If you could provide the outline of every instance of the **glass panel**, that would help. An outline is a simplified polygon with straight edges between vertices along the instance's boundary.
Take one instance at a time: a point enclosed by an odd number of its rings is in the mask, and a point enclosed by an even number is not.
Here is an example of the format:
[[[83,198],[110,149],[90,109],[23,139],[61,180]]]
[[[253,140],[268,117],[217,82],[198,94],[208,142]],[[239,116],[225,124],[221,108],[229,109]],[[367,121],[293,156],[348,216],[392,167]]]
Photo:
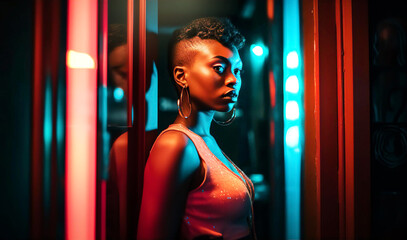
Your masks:
[[[370,108],[371,116],[371,187],[372,219],[371,234],[374,239],[403,239],[407,237],[407,210],[406,206],[407,198],[407,109],[407,58],[406,51],[407,17],[405,13],[407,9],[406,5],[398,1],[390,0],[385,3],[378,1],[369,1],[369,25],[370,33],[369,37],[370,49],[370,87],[371,104]]]
[[[106,227],[104,232],[103,223],[101,223],[100,236],[104,235],[109,239],[125,239],[126,227],[126,216],[125,212],[126,208],[126,180],[127,172],[126,168],[128,156],[128,136],[127,132],[129,128],[128,123],[128,105],[131,100],[129,97],[129,60],[127,15],[128,11],[128,0],[117,0],[113,1],[108,1],[108,14],[107,60],[107,113],[106,117],[107,127],[103,139],[98,139],[109,146],[102,146],[105,164],[100,164],[102,172],[101,176],[104,181],[105,188],[102,181],[100,195],[101,208],[100,220],[106,219]],[[105,199],[105,209],[103,203],[103,199]]]
[[[109,1],[108,10],[108,76],[107,87],[108,109],[108,126],[111,131],[113,140],[119,135],[121,134],[127,125],[127,112],[128,90],[128,78],[129,74],[127,36],[127,0],[119,0],[115,1]]]

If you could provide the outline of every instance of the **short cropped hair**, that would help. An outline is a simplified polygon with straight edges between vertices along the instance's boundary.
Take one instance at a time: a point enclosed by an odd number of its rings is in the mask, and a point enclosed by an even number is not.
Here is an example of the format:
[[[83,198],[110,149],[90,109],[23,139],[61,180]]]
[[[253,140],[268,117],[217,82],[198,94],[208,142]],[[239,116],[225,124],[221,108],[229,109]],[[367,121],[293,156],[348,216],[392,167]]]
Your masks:
[[[127,44],[127,29],[125,25],[123,24],[109,24],[108,29],[108,53],[110,53],[117,47]]]
[[[197,44],[196,37],[197,37],[203,40],[208,39],[216,40],[223,45],[231,49],[234,47],[238,50],[244,46],[245,38],[230,21],[228,18],[205,17],[207,18],[200,18],[193,21],[187,25],[179,29],[174,32],[170,41],[168,51],[168,65],[171,78],[172,78],[173,74],[172,72],[175,66],[188,64],[194,55],[191,51]]]

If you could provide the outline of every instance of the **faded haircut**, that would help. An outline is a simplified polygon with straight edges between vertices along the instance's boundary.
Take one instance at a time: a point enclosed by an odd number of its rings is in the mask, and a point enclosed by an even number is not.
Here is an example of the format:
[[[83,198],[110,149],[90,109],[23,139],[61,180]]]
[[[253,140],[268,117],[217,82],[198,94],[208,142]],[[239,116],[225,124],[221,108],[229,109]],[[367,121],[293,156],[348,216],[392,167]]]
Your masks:
[[[180,65],[187,65],[195,55],[193,50],[199,43],[199,39],[205,40],[206,39],[216,40],[223,45],[231,49],[235,47],[238,50],[244,46],[245,38],[230,21],[228,18],[205,17],[207,18],[201,18],[194,20],[190,23],[174,32],[170,41],[168,51],[168,70],[172,79],[173,74],[172,72],[175,66]]]

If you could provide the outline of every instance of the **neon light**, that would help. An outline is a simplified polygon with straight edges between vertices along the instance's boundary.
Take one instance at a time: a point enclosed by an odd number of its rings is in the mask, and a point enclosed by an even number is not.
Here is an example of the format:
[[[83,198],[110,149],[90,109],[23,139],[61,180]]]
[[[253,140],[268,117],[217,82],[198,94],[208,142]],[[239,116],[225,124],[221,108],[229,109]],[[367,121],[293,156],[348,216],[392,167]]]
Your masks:
[[[251,179],[253,183],[259,183],[263,181],[264,181],[264,177],[263,174],[251,174],[250,176],[250,180]]]
[[[115,101],[120,102],[122,99],[123,101],[124,93],[123,89],[122,89],[118,87],[116,89],[115,87],[113,94]]]
[[[286,119],[289,120],[297,120],[299,117],[299,107],[297,102],[295,101],[288,101],[286,104]]]
[[[44,103],[44,114],[43,137],[44,143],[43,164],[44,168],[43,177],[43,185],[44,211],[47,217],[50,211],[51,195],[51,173],[52,151],[52,136],[53,132],[52,109],[52,82],[50,75],[47,75],[45,80]]]
[[[287,78],[285,86],[285,90],[288,92],[296,94],[299,90],[299,82],[297,76],[294,75]]]
[[[274,0],[267,0],[267,15],[269,20],[273,20],[274,18]]]
[[[252,48],[252,52],[257,56],[262,56],[264,51],[263,52],[263,48],[260,46],[256,46],[255,44]]]
[[[259,61],[263,62],[268,54],[269,51],[267,46],[266,46],[260,41],[255,44],[253,44],[250,46],[250,50],[253,54],[254,59],[253,60]]]
[[[299,143],[299,130],[298,126],[293,126],[288,129],[286,135],[286,142],[287,146],[292,147],[297,147]]]
[[[99,155],[98,160],[101,168],[100,175],[101,180],[100,183],[100,192],[99,196],[100,202],[100,206],[99,210],[100,216],[99,222],[100,230],[100,240],[106,240],[106,210],[107,198],[106,194],[107,184],[106,180],[108,175],[109,155],[110,145],[109,147],[110,136],[107,130],[107,89],[108,49],[108,0],[99,0],[100,7],[102,16],[98,17],[101,21],[100,23],[101,38],[98,42],[102,42],[102,49],[98,48],[101,53],[101,59],[99,56],[99,72],[101,79],[100,81],[98,101],[99,107],[99,120],[98,118],[99,126],[99,133],[101,137],[99,139],[100,143],[98,146],[101,154]]]
[[[66,239],[85,240],[91,240],[95,239],[96,188],[96,135],[97,113],[97,66],[94,59],[97,59],[97,24],[98,0],[68,0],[67,57],[66,98],[66,179],[65,207],[66,207],[65,215]]]
[[[67,66],[70,68],[75,68],[90,69],[94,69],[95,67],[95,63],[94,59],[89,55],[90,54],[78,52],[71,50],[69,50],[67,56]]]
[[[285,140],[284,155],[285,181],[286,207],[285,211],[286,215],[286,239],[300,239],[300,214],[301,180],[301,170],[303,123],[303,112],[302,87],[303,81],[300,61],[301,57],[300,44],[300,23],[299,0],[283,0],[283,42],[284,66],[283,71],[285,92],[284,90],[285,117],[284,122]]]
[[[291,51],[293,52],[288,53],[287,58],[287,67],[291,69],[297,68],[299,65],[299,59],[298,55],[296,51]]]
[[[276,85],[274,75],[272,71],[270,71],[269,74],[269,84],[270,100],[270,104],[273,109],[276,105]]]
[[[155,61],[154,63],[153,61],[153,70],[151,75],[151,79],[150,86],[148,90],[145,95],[146,100],[147,104],[147,110],[146,108],[147,114],[145,131],[150,131],[158,128],[158,111],[157,113],[158,105],[158,72]]]

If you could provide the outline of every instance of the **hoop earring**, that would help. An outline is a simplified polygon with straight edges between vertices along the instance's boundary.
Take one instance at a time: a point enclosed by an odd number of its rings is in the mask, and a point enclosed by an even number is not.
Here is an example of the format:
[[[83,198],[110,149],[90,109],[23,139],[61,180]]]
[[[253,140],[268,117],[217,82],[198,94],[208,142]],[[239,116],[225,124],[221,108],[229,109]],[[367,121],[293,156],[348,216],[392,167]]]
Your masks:
[[[221,121],[219,121],[214,118],[213,117],[214,122],[221,126],[227,126],[231,124],[236,117],[236,109],[237,108],[233,107],[232,112],[232,116],[227,120],[223,122]]]
[[[190,96],[188,88],[187,84],[186,86],[185,84],[182,88],[180,95],[180,97],[177,101],[178,111],[180,115],[181,116],[185,119],[186,119],[190,116],[192,109],[190,101]],[[188,104],[186,105],[189,109],[188,111],[188,115],[184,115],[184,111],[182,109],[183,104]],[[184,102],[187,101],[187,103]],[[184,92],[185,90],[185,94]]]

